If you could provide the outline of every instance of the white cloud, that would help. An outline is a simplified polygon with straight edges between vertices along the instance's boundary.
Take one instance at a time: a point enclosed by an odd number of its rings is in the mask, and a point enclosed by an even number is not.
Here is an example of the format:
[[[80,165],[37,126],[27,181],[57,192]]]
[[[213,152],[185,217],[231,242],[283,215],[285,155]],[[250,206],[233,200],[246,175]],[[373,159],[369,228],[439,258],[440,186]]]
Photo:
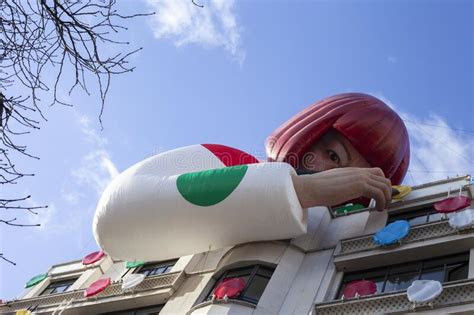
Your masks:
[[[457,130],[456,126],[451,126],[441,117],[435,114],[428,114],[424,117],[418,117],[398,110],[396,106],[380,94],[373,94],[377,97],[381,99],[398,112],[404,121],[409,133],[411,154],[409,171],[405,179],[405,183],[412,185],[443,179],[459,175],[474,174],[474,159],[473,161],[474,139],[472,133]]]
[[[414,117],[410,115],[401,113],[404,119],[410,136],[412,154],[409,169],[410,173],[407,179],[413,181],[418,184],[428,181],[443,179],[449,176],[464,175],[474,173],[473,153],[474,141],[472,135],[452,129],[445,120],[436,115],[432,114],[422,119]]]
[[[62,197],[68,204],[73,205],[77,205],[82,197],[83,195],[83,194],[77,191],[65,191],[63,190],[61,194]]]
[[[237,24],[234,9],[235,0],[211,0],[198,2],[205,7],[200,8],[193,4],[191,0],[146,0],[156,13],[152,18],[151,25],[156,38],[172,38],[177,46],[192,44],[199,44],[210,47],[222,47],[234,56],[241,64],[245,58],[245,52],[242,47],[240,29]]]
[[[77,223],[73,218],[73,214],[68,211],[67,222],[63,216],[61,216],[55,204],[51,203],[46,207],[33,210],[39,214],[27,213],[28,215],[26,218],[26,224],[32,224],[30,225],[40,224],[40,226],[32,227],[30,233],[34,237],[41,235],[48,237],[66,232],[74,231],[78,229]],[[27,204],[33,207],[39,206],[43,206],[43,205],[31,199],[29,199]]]
[[[84,115],[77,114],[77,121],[81,132],[92,146],[92,148],[81,160],[81,165],[76,169],[72,170],[72,175],[75,180],[76,190],[62,191],[62,198],[71,204],[77,204],[84,195],[81,191],[85,187],[91,188],[100,196],[110,181],[119,174],[117,169],[111,158],[109,153],[105,148],[108,142],[106,138],[99,133],[97,129],[88,117]]]
[[[99,146],[103,146],[107,144],[107,139],[101,136],[93,126],[92,122],[91,121],[87,116],[83,115],[81,115],[76,112],[76,114],[79,126],[81,131],[87,140],[92,143]]]
[[[103,191],[111,180],[116,177],[119,173],[106,150],[100,149],[91,152],[83,157],[80,168],[73,170],[72,174],[74,178],[76,178],[78,184],[88,186],[94,189],[98,195],[101,195]]]
[[[56,215],[56,208],[54,204],[49,204],[47,208],[45,208],[35,209],[34,211],[38,213],[38,215],[30,214],[28,217],[28,224],[40,224],[40,226],[39,227],[35,227],[35,229],[42,230],[49,229],[51,226],[51,224],[54,219]],[[32,200],[30,203],[31,206],[41,206],[33,201]],[[55,230],[56,232],[56,229],[52,229],[50,230]]]

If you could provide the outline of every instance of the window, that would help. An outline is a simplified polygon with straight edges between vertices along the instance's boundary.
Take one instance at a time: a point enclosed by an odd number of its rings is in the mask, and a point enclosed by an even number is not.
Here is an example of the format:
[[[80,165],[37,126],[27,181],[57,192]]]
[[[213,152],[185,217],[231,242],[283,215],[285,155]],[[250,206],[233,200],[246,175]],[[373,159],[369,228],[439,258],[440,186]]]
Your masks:
[[[438,212],[431,206],[418,210],[404,213],[395,215],[390,215],[388,219],[387,224],[391,223],[397,220],[407,220],[411,226],[414,226],[431,222],[439,221],[443,219],[444,215]]]
[[[136,270],[135,273],[145,274],[143,275],[148,276],[158,275],[170,272],[176,262],[176,260],[172,260],[174,261],[160,262],[148,263],[141,267],[140,267],[137,272]]]
[[[468,275],[469,259],[469,253],[463,253],[439,258],[390,266],[344,275],[344,277],[337,297],[340,299],[345,286],[352,281],[361,280],[371,280],[375,282],[377,287],[376,294],[404,290],[408,288],[414,280],[436,280],[442,282],[454,281],[463,279],[467,279]]]
[[[48,286],[40,295],[44,295],[60,293],[66,292],[72,285],[77,279],[78,278],[73,278],[75,279],[70,279],[59,281],[55,281],[50,283]]]
[[[246,285],[240,294],[236,299],[246,301],[252,303],[257,304],[263,293],[275,269],[266,266],[258,265],[253,266],[228,270],[217,280],[207,295],[205,299],[206,301],[211,299],[215,288],[224,280],[230,278],[240,277],[245,281]]]
[[[102,313],[102,315],[158,315],[161,310],[163,307],[163,305],[155,305],[153,306],[144,307],[140,308],[136,308],[106,313]]]

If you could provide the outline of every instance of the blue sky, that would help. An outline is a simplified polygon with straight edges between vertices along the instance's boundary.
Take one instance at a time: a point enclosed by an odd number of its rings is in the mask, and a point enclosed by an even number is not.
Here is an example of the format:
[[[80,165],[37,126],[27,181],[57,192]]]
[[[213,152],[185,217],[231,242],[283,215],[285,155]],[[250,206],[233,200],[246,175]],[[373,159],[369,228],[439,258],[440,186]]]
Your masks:
[[[134,72],[113,79],[105,110],[103,132],[98,122],[99,99],[78,93],[71,96],[76,108],[57,106],[43,108],[48,120],[42,123],[42,130],[21,138],[41,160],[18,159],[17,165],[37,175],[7,189],[2,187],[4,194],[32,194],[32,204],[50,205],[36,216],[26,213],[6,213],[5,218],[16,217],[23,222],[42,223],[41,228],[17,228],[0,225],[0,251],[16,262],[17,266],[0,262],[0,299],[10,299],[19,296],[25,283],[37,274],[46,272],[51,265],[80,258],[97,248],[91,230],[93,212],[101,192],[113,176],[139,161],[161,151],[196,143],[222,143],[248,151],[264,158],[264,140],[272,130],[300,110],[320,99],[337,93],[353,91],[369,93],[384,99],[406,119],[412,143],[412,165],[405,182],[418,184],[456,174],[474,173],[473,152],[474,119],[473,70],[473,3],[469,1],[223,1],[200,0],[205,7],[201,9],[192,6],[189,1],[129,1],[121,3],[124,10],[157,10],[156,16],[134,20],[124,37],[135,47],[145,47],[131,59],[137,68]]]

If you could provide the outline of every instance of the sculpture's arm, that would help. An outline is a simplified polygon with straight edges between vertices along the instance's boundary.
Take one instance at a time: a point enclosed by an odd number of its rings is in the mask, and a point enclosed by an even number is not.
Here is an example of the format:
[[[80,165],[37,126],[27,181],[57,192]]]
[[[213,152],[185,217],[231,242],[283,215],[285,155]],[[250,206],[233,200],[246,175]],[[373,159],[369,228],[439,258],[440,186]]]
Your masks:
[[[158,156],[138,164],[120,175],[108,186],[99,203],[94,221],[94,234],[100,246],[112,257],[125,260],[163,260],[246,242],[267,240],[288,239],[305,233],[306,226],[304,211],[299,202],[293,184],[292,177],[295,173],[292,167],[285,163],[263,163],[214,168],[219,165],[210,160],[207,170],[171,174],[171,167],[165,165],[161,168],[156,165],[172,160],[169,156]],[[189,165],[188,156],[183,154],[184,165]],[[179,150],[174,150],[173,154],[186,152],[187,147]]]

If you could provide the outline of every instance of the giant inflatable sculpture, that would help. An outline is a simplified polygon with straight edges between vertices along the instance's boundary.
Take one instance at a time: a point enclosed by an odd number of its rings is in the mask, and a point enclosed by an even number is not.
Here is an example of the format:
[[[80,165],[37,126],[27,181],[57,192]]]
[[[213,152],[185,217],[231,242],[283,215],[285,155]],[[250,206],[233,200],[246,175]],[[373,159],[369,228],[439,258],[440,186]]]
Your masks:
[[[131,261],[149,261],[169,259],[247,242],[295,238],[306,232],[306,211],[301,205],[295,190],[292,178],[305,169],[305,154],[311,151],[314,145],[330,133],[336,133],[355,149],[369,166],[381,168],[385,175],[394,184],[400,184],[406,173],[409,161],[409,147],[407,131],[402,121],[396,113],[380,100],[370,95],[352,93],[333,96],[316,103],[295,116],[275,131],[266,141],[268,161],[260,161],[245,152],[222,145],[210,144],[194,145],[162,153],[140,162],[123,172],[111,182],[104,192],[97,207],[93,224],[94,235],[101,249],[113,258]],[[323,171],[330,167],[315,170]]]

